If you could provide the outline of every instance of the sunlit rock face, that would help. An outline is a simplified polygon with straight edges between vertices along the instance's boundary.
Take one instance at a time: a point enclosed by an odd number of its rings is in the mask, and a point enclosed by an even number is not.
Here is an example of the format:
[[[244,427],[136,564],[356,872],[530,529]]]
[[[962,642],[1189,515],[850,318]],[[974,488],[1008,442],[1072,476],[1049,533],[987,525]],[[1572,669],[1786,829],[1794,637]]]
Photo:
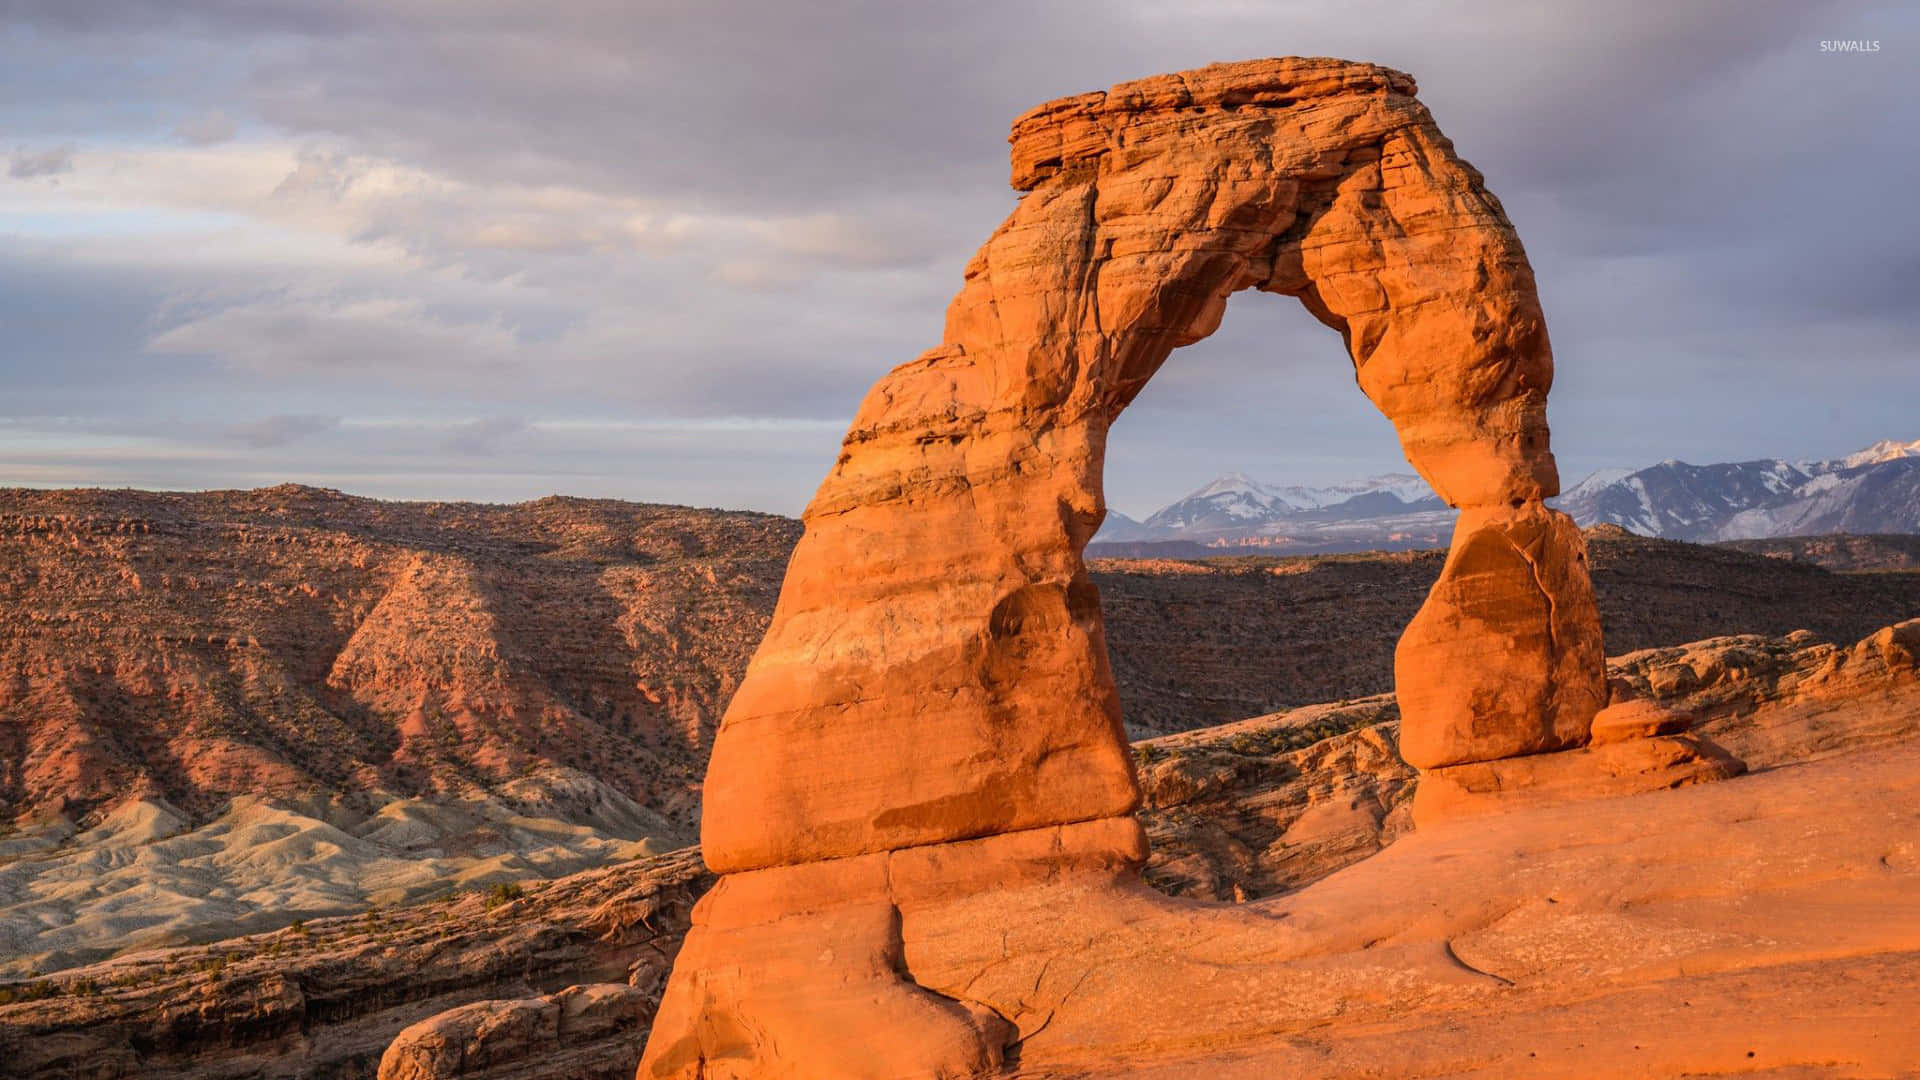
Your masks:
[[[1047,103],[1014,122],[1011,179],[1024,198],[968,265],[941,344],[883,377],[869,393],[808,513],[771,626],[718,732],[704,796],[703,845],[708,864],[729,876],[702,905],[658,1022],[643,1075],[695,1075],[702,1061],[758,1062],[861,1045],[861,1060],[814,1065],[839,1075],[958,1075],[993,1066],[1038,1015],[1013,1003],[938,993],[912,971],[953,971],[917,932],[916,914],[961,897],[1066,880],[1088,882],[1082,918],[1104,926],[1156,910],[1127,883],[1145,848],[1131,814],[1140,799],[1083,549],[1103,519],[1102,469],[1109,426],[1176,348],[1213,332],[1231,294],[1246,287],[1296,297],[1345,339],[1360,388],[1394,424],[1409,462],[1463,517],[1453,556],[1398,656],[1409,761],[1426,768],[1580,746],[1605,693],[1599,629],[1579,531],[1539,501],[1559,491],[1544,412],[1553,361],[1531,271],[1501,206],[1439,131],[1403,72],[1338,60],[1289,58],[1219,65]],[[1020,914],[992,905],[972,915],[1003,923]]]
[[[1395,424],[1408,459],[1450,504],[1525,514],[1531,531],[1498,560],[1478,557],[1457,571],[1492,580],[1525,627],[1489,626],[1532,680],[1520,735],[1450,730],[1434,765],[1576,743],[1600,698],[1597,626],[1574,531],[1536,503],[1559,490],[1544,414],[1552,357],[1529,265],[1500,205],[1437,129],[1406,75],[1373,65],[1286,58],[1212,67],[1052,102],[1017,120],[1012,133],[1013,185],[1028,194],[969,264],[941,345],[885,376],[869,393],[807,517],[773,624],[722,726],[708,780],[703,843],[714,868],[734,872],[1127,814],[1138,797],[1118,731],[1119,707],[1105,657],[1097,598],[1080,553],[1104,514],[1101,473],[1108,427],[1174,350],[1215,329],[1231,293],[1248,287],[1296,296],[1347,340],[1359,386]],[[1458,626],[1485,620],[1443,590],[1438,618]],[[1561,642],[1538,615],[1549,606],[1582,640]],[[1435,723],[1460,726],[1439,704]]]

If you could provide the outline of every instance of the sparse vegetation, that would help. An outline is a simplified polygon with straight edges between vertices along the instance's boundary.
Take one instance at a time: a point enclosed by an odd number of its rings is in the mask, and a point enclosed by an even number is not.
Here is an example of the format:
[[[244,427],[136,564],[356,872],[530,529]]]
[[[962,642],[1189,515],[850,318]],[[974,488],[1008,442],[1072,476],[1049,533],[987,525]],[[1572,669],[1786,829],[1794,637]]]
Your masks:
[[[40,980],[1,989],[0,993],[7,995],[5,1001],[0,1003],[27,1002],[61,997],[65,991],[58,983],[48,980]]]

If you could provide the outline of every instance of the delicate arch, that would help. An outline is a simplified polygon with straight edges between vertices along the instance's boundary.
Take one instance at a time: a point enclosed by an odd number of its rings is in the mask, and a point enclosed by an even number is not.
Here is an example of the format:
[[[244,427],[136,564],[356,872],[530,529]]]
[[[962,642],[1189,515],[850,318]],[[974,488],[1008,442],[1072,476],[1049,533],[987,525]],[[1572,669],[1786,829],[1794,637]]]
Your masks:
[[[966,267],[965,285],[948,310],[943,344],[881,378],[863,402],[836,463],[810,505],[773,622],[721,726],[707,780],[702,842],[709,865],[728,873],[1128,815],[1139,799],[1083,549],[1105,515],[1101,473],[1108,426],[1175,349],[1213,332],[1232,292],[1248,287],[1294,296],[1345,337],[1361,389],[1393,422],[1409,461],[1463,517],[1463,529],[1498,534],[1458,571],[1533,582],[1544,602],[1509,616],[1477,609],[1465,649],[1489,652],[1525,630],[1530,651],[1492,672],[1490,685],[1407,686],[1423,664],[1459,653],[1460,607],[1439,588],[1403,644],[1399,678],[1416,765],[1480,759],[1579,742],[1598,703],[1598,630],[1573,529],[1538,505],[1558,487],[1544,415],[1553,362],[1530,268],[1501,207],[1415,99],[1412,77],[1379,66],[1286,58],[1207,68],[1056,101],[1019,118],[1012,131],[1013,185],[1027,194]]]

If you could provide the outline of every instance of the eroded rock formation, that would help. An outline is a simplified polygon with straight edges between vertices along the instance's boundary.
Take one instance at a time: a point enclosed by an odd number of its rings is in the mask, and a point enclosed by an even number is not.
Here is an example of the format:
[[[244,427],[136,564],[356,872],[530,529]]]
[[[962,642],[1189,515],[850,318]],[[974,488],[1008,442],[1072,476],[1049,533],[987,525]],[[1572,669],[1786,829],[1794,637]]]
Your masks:
[[[1559,489],[1544,416],[1552,359],[1530,269],[1505,214],[1415,99],[1411,77],[1371,65],[1289,58],[1220,66],[1136,82],[1042,106],[1013,125],[1013,185],[1028,194],[970,263],[940,346],[882,378],[863,402],[837,463],[812,502],[772,626],[725,718],[709,773],[702,841],[713,868],[731,873],[1126,815],[1138,797],[1122,743],[1097,602],[1080,554],[1102,517],[1101,472],[1108,426],[1175,348],[1211,333],[1233,292],[1249,287],[1294,296],[1346,338],[1360,387],[1395,424],[1408,459],[1449,503],[1468,508],[1515,551],[1503,564],[1475,558],[1459,567],[1554,608],[1562,624],[1598,627],[1582,566],[1548,577],[1533,568],[1574,563],[1578,536],[1537,503]],[[1508,729],[1476,730],[1439,711],[1431,725],[1409,710],[1410,726],[1444,728],[1442,764],[1578,743],[1600,698],[1598,653],[1543,630],[1506,647],[1531,682]],[[1430,619],[1458,628],[1478,617],[1438,590]],[[1426,678],[1426,657],[1416,656],[1401,680]]]
[[[1462,517],[1453,552],[1397,657],[1408,761],[1447,767],[1582,745],[1605,693],[1599,625],[1578,529],[1540,501],[1559,489],[1544,413],[1553,364],[1531,270],[1500,205],[1440,133],[1402,72],[1338,60],[1279,58],[1156,77],[1043,105],[1014,123],[1012,183],[1026,195],[968,266],[941,345],[884,377],[863,401],[837,462],[811,503],[772,624],[718,733],[704,797],[703,844],[709,866],[728,875],[700,905],[642,1066],[643,1075],[961,1076],[999,1065],[1005,1048],[1054,1022],[1064,984],[1049,985],[1053,953],[1074,939],[1164,917],[1136,877],[1146,853],[1098,605],[1081,553],[1104,516],[1101,476],[1108,427],[1175,349],[1212,333],[1231,294],[1246,287],[1296,297],[1345,339],[1360,387],[1394,424],[1407,458]],[[1200,928],[1188,911],[1174,937]]]
[[[652,1006],[648,993],[624,984],[574,985],[556,993],[529,998],[476,1002],[429,1018],[404,1029],[382,1055],[376,1080],[540,1080],[559,1075],[575,1080],[627,1080]]]

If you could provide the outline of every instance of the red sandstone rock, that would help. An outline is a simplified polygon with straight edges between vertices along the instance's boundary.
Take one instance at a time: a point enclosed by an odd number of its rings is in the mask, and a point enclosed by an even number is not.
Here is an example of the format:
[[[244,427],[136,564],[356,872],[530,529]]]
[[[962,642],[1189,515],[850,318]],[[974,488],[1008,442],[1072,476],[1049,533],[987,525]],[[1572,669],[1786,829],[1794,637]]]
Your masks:
[[[571,986],[557,993],[533,998],[479,1002],[442,1013],[404,1029],[381,1057],[376,1080],[504,1080],[565,1075],[577,1080],[611,1080],[628,1074],[652,1008],[648,995],[635,988],[617,984]]]
[[[1422,769],[1564,749],[1583,744],[1606,692],[1599,617],[1586,567],[1586,547],[1579,531],[1565,515],[1530,502],[1518,508],[1495,507],[1463,512],[1448,560],[1426,603],[1402,636],[1395,655],[1396,693],[1403,714],[1402,753],[1408,762]]]
[[[1693,717],[1649,700],[1636,698],[1615,702],[1599,712],[1593,720],[1591,745],[1598,746],[1642,738],[1679,734],[1688,730],[1693,724]]]
[[[1920,1007],[1911,898],[1920,896],[1911,765],[1920,715],[1920,679],[1904,648],[1920,622],[1838,647],[1809,638],[1743,636],[1639,652],[1615,662],[1615,680],[1683,715],[1766,770],[1732,782],[1473,819],[1400,839],[1365,866],[1350,865],[1388,839],[1416,779],[1392,751],[1390,700],[1314,707],[1137,746],[1151,808],[1141,815],[1155,846],[1147,878],[1183,895],[1227,897],[1243,882],[1255,896],[1241,920],[1293,919],[1303,903],[1326,914],[1308,935],[1342,957],[1282,965],[1272,993],[1256,999],[1257,962],[1211,973],[1243,997],[1216,1009],[1152,967],[1117,1019],[1144,1030],[1123,1058],[1058,1036],[1116,999],[1071,993],[1057,1021],[1022,1044],[1028,1075],[1374,1077],[1408,1072],[1507,1075],[1750,1075],[1754,1067],[1796,1075],[1900,1075],[1884,1063],[1920,1052],[1889,1018]],[[655,1000],[696,896],[712,883],[694,850],[556,881],[500,908],[479,898],[382,910],[378,919],[309,920],[306,934],[263,934],[207,948],[152,951],[44,980],[69,987],[57,996],[0,1004],[0,1075],[195,1080],[210,1074],[361,1078],[398,1031],[434,1013],[542,985],[626,979]],[[1270,842],[1370,786],[1391,811],[1373,843],[1334,836],[1299,845]],[[1416,940],[1410,965],[1357,970],[1343,985],[1326,982],[1329,964],[1379,961],[1379,925]],[[1047,967],[1046,983],[1067,988],[1119,954],[1077,946]],[[519,1067],[528,1080],[578,1080],[577,1058],[554,1055]],[[912,977],[961,994],[978,970],[945,981],[910,963]],[[1175,924],[1143,925],[1123,944],[1134,955]],[[1230,1025],[1264,1024],[1258,1040],[1228,1045]],[[631,1028],[603,1041],[629,1047],[625,1073],[640,1059]],[[903,920],[901,942],[929,942],[919,916]],[[1437,932],[1462,963],[1515,983],[1511,988],[1448,962]],[[1437,957],[1459,977],[1443,986],[1425,964]],[[1685,1000],[1686,1029],[1671,1028],[1675,1000]],[[1311,884],[1344,865],[1346,882]],[[569,1042],[570,1056],[603,1040]],[[1806,757],[1847,756],[1803,768]],[[1021,957],[1030,974],[1045,958]]]
[[[1360,386],[1395,424],[1408,458],[1449,502],[1539,521],[1538,500],[1558,491],[1543,413],[1553,365],[1531,273],[1504,213],[1414,99],[1411,78],[1381,67],[1330,60],[1280,59],[1219,66],[1132,83],[1046,105],[1017,121],[1013,134],[1014,184],[1029,193],[968,266],[966,285],[948,310],[945,343],[885,376],[865,398],[836,465],[812,501],[772,626],[722,724],[709,774],[702,844],[714,869],[734,872],[1126,814],[1138,798],[1122,745],[1097,604],[1079,554],[1104,514],[1099,478],[1108,426],[1175,348],[1211,333],[1231,292],[1250,287],[1295,296],[1347,339]],[[1519,733],[1485,732],[1479,758],[1584,739],[1578,680],[1567,670],[1600,654],[1573,647],[1514,656],[1513,667],[1551,667],[1552,696],[1506,709]],[[1558,570],[1567,626],[1593,609],[1566,529],[1525,537],[1533,564]]]
[[[1745,771],[1745,764],[1710,742],[1688,735],[1657,735],[1606,742],[1577,750],[1447,766],[1424,772],[1412,803],[1414,825],[1425,828],[1447,820],[1679,787],[1725,779]]]

